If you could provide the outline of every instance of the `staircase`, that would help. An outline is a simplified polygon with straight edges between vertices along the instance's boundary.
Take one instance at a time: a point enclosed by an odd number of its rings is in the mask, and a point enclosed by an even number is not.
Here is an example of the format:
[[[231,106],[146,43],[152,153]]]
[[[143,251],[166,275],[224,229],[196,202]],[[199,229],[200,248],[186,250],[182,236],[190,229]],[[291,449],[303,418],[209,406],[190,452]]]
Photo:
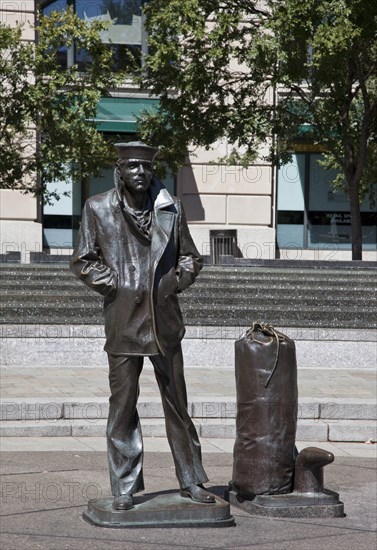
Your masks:
[[[193,326],[248,326],[251,319],[265,321],[280,327],[306,327],[368,329],[377,328],[377,270],[349,269],[292,269],[280,268],[205,266],[194,285],[179,297],[186,325]],[[66,265],[20,265],[1,264],[0,269],[0,280],[2,291],[0,310],[0,324],[79,324],[98,325],[103,323],[102,310],[102,297],[89,290],[71,273]]]
[[[280,267],[222,267],[205,266],[195,284],[179,297],[188,330],[183,345],[185,360],[186,371],[192,401],[190,411],[201,437],[234,439],[235,425],[234,339],[254,320],[268,321],[295,339],[299,369],[300,393],[300,414],[297,439],[308,441],[374,441],[376,413],[374,370],[375,366],[376,330],[377,314],[377,269],[336,269],[290,268]],[[20,265],[0,264],[1,299],[0,322],[2,330],[2,364],[4,368],[4,402],[1,408],[0,436],[103,436],[105,432],[108,398],[106,356],[103,350],[103,334],[102,299],[74,277],[67,265]],[[147,382],[152,373],[146,366],[145,372],[148,394],[139,400],[144,435],[158,437],[165,434],[163,415],[155,384]]]

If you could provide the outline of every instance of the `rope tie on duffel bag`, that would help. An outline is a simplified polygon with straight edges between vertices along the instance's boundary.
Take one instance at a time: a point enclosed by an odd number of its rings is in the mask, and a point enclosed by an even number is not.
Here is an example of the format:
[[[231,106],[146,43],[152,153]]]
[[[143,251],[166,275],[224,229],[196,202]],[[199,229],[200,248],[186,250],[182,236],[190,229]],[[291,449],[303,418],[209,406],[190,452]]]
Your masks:
[[[271,337],[276,339],[277,347],[275,359],[272,369],[264,385],[265,388],[267,388],[276,369],[279,357],[280,345],[280,341],[285,341],[285,336],[281,333],[275,330],[273,326],[267,323],[261,322],[254,322],[251,328],[247,330],[246,335],[250,335],[255,331],[260,331],[267,335],[271,336]],[[261,344],[266,345],[264,342],[260,342]]]

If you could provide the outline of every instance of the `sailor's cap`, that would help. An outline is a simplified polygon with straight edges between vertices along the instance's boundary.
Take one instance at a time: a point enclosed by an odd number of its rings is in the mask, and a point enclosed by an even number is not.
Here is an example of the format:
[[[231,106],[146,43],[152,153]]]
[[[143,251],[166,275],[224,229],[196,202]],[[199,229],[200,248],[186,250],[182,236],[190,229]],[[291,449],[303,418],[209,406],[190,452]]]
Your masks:
[[[140,141],[133,141],[135,142],[115,143],[114,145],[118,153],[119,158],[126,159],[134,159],[147,161],[152,162],[157,154],[159,149],[151,147]]]

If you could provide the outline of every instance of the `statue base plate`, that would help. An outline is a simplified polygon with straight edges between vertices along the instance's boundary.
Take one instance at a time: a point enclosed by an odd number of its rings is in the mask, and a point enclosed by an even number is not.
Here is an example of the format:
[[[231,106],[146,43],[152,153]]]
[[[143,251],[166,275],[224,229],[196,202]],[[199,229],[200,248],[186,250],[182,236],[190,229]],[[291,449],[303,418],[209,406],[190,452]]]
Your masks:
[[[228,499],[231,504],[244,510],[253,515],[268,517],[297,518],[313,518],[344,517],[344,504],[340,501],[337,493],[325,489],[322,493],[299,493],[295,492],[281,495],[257,495],[252,499],[245,498],[235,491],[231,489],[228,493]]]
[[[113,498],[92,499],[88,503],[88,509],[82,513],[84,520],[96,526],[111,528],[127,528],[196,527],[230,527],[235,525],[234,517],[230,515],[230,507],[229,503],[216,496],[216,502],[212,504],[204,504],[195,502],[191,499],[182,497],[176,492],[158,493],[134,497],[134,508],[127,510],[114,510],[112,506]]]

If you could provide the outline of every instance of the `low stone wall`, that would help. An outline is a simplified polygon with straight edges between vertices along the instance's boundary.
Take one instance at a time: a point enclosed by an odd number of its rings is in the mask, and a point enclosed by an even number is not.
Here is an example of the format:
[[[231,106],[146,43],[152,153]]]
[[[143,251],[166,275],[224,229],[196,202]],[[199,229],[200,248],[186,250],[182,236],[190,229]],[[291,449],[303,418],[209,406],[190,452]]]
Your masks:
[[[82,437],[105,436],[108,407],[108,398],[98,398],[94,400],[82,399],[14,398],[4,401],[0,408],[0,437],[65,437],[69,436]],[[297,441],[342,441],[359,442],[376,441],[377,404],[374,399],[339,399],[333,398],[330,403],[329,399],[300,398],[298,412]],[[227,438],[234,439],[236,434],[235,420],[236,414],[236,399],[211,398],[209,400],[189,402],[188,408],[200,436],[204,438]],[[162,406],[159,398],[149,398],[148,401],[140,400],[138,404],[138,410],[141,418],[143,434],[147,437],[165,437],[166,433]]]
[[[103,350],[104,342],[104,328],[99,325],[21,325],[1,325],[1,354],[0,359],[2,367],[21,367],[44,366],[49,367],[80,366],[91,367],[107,365],[107,357]],[[343,368],[374,369],[377,362],[377,330],[294,328],[279,329],[289,336],[296,342],[298,368]],[[231,327],[189,326],[182,344],[186,367],[234,367],[234,341],[245,332],[246,327]]]

